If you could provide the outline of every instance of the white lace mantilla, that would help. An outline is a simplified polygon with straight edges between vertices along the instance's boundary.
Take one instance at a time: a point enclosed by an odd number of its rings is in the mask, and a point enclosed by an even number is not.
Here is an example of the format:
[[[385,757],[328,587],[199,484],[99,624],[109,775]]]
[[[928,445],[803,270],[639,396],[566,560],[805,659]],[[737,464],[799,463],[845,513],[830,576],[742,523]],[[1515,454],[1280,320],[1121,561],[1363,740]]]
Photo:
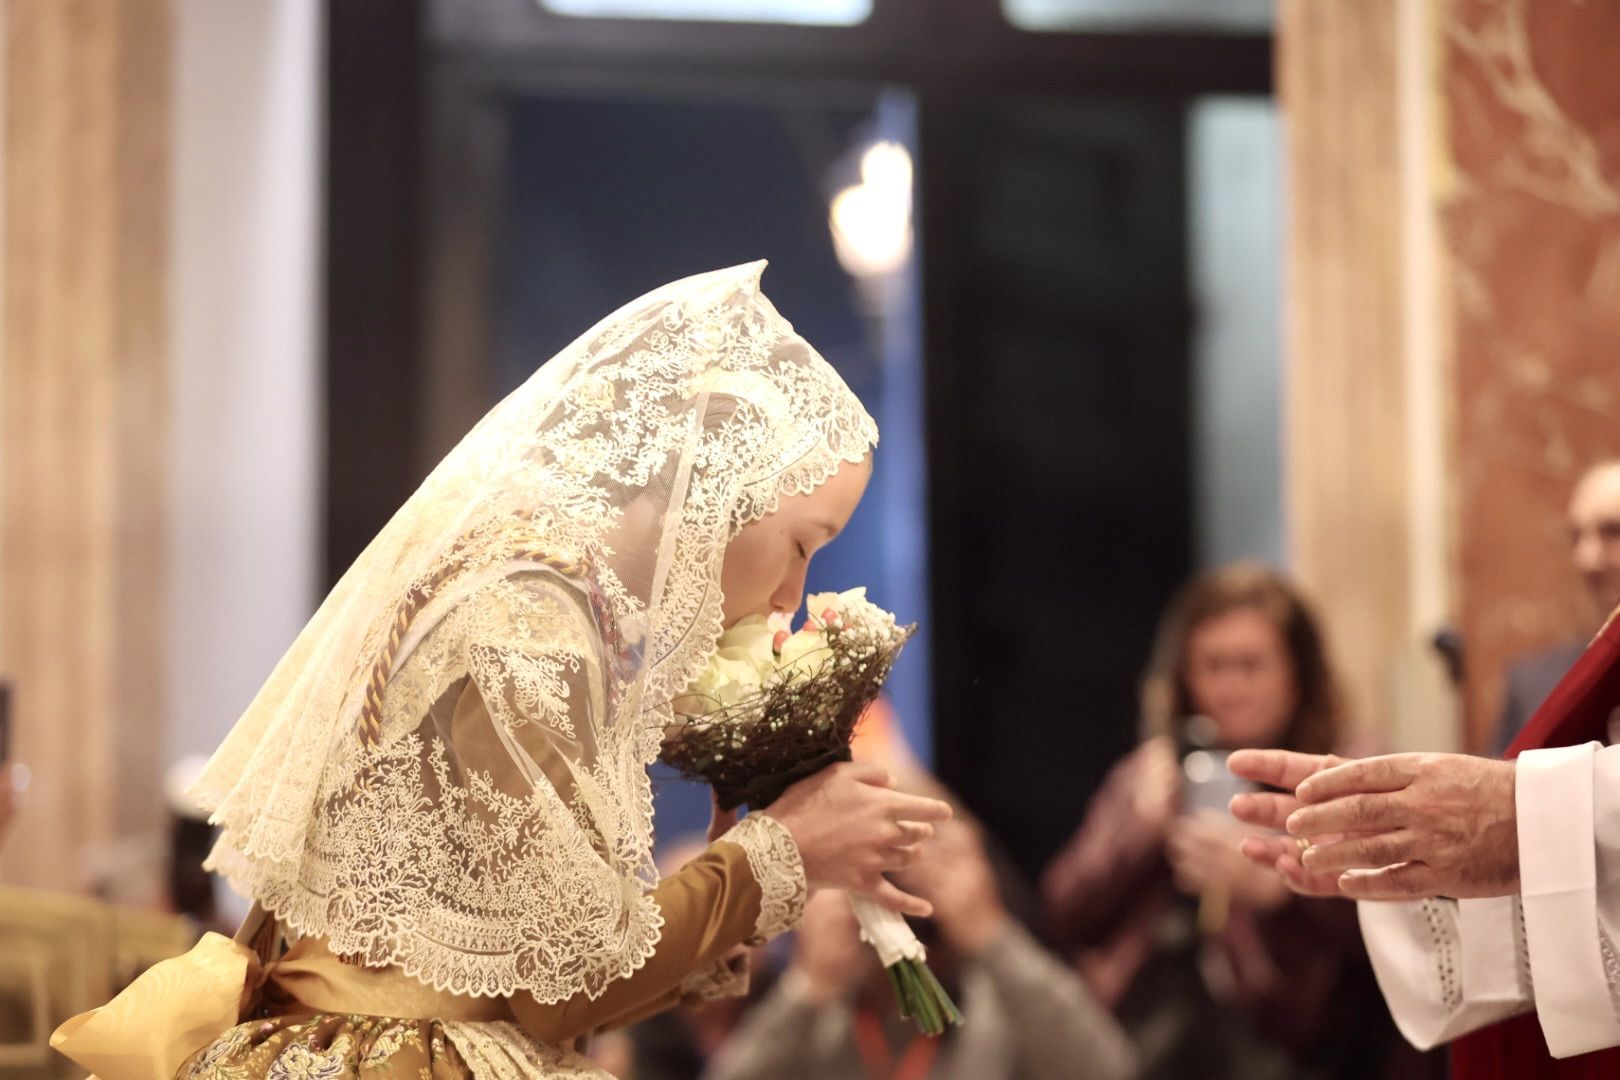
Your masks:
[[[721,839],[741,846],[747,856],[750,868],[761,890],[762,896],[754,934],[748,944],[760,944],[797,926],[808,898],[808,887],[799,850],[788,829],[769,815],[756,812],[749,815],[726,832]]]
[[[840,378],[759,292],[760,263],[687,278],[630,303],[578,339],[487,415],[434,471],[340,580],[209,764],[193,792],[222,830],[210,864],[276,915],[291,932],[325,938],[334,952],[374,966],[394,965],[438,990],[473,996],[529,992],[543,1004],[600,992],[643,966],[661,936],[652,848],[651,764],[671,717],[669,704],[703,668],[722,629],[721,562],[738,528],[870,453],[877,428]],[[796,922],[804,897],[803,871],[786,830],[762,817],[734,829],[765,894],[758,929],[766,937]]]

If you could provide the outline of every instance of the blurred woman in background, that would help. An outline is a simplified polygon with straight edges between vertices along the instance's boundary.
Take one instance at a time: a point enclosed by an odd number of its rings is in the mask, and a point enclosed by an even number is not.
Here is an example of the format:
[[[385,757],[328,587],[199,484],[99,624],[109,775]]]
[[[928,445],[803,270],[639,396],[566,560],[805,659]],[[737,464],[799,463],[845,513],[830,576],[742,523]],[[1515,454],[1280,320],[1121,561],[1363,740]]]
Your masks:
[[[1148,738],[1109,773],[1077,831],[1043,876],[1042,891],[1053,933],[1088,983],[1133,1035],[1146,1077],[1367,1077],[1428,1075],[1428,1065],[1400,1042],[1378,993],[1360,941],[1353,906],[1297,897],[1237,851],[1242,832],[1224,808],[1236,785],[1224,765],[1225,753],[1244,747],[1279,747],[1315,753],[1342,751],[1349,733],[1342,699],[1318,622],[1295,588],[1277,573],[1259,565],[1237,564],[1198,577],[1179,592],[1164,617],[1142,696]]]

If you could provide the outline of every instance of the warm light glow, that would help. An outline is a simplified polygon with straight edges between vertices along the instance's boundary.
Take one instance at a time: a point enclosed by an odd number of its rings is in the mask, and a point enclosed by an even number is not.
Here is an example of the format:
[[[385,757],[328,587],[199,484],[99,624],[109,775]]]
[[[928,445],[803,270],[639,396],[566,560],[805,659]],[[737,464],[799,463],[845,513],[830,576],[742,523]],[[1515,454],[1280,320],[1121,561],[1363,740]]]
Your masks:
[[[1007,20],[1022,30],[1052,32],[1094,32],[1194,30],[1219,33],[1228,32],[1243,33],[1270,32],[1274,24],[1274,0],[1162,0],[1001,0]]]
[[[912,250],[912,160],[907,148],[895,142],[878,142],[862,154],[860,166],[861,183],[843,189],[832,199],[830,221],[837,257],[846,271],[859,278],[893,273],[904,265]]]
[[[871,14],[871,0],[539,0],[541,8],[566,16],[601,18],[686,20],[799,24],[804,25],[851,26],[864,22]]]

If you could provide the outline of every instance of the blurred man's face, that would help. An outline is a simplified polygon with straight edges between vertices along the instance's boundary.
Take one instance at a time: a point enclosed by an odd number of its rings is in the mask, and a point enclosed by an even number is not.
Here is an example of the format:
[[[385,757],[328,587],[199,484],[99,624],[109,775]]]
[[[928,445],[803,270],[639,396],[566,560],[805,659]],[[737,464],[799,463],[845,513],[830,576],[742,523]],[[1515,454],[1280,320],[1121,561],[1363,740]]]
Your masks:
[[[1582,478],[1571,499],[1569,511],[1573,560],[1599,612],[1605,616],[1620,605],[1620,464],[1609,464],[1595,469]]]

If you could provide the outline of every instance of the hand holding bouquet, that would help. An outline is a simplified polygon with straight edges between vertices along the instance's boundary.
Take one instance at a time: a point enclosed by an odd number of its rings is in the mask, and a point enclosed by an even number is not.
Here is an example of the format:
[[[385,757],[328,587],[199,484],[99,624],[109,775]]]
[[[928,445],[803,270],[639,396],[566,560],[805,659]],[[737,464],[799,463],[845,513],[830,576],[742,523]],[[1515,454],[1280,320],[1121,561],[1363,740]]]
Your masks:
[[[745,619],[723,635],[709,664],[675,708],[679,722],[665,742],[662,759],[688,777],[708,781],[721,808],[770,806],[792,784],[850,756],[850,743],[860,716],[876,697],[913,628],[897,626],[894,616],[868,601],[862,588],[810,597],[806,623],[795,633],[784,616]],[[893,983],[902,1012],[928,1034],[939,1034],[948,1023],[960,1023],[961,1015],[927,966],[925,951],[902,917],[864,896],[849,895],[864,939],[876,950]]]

